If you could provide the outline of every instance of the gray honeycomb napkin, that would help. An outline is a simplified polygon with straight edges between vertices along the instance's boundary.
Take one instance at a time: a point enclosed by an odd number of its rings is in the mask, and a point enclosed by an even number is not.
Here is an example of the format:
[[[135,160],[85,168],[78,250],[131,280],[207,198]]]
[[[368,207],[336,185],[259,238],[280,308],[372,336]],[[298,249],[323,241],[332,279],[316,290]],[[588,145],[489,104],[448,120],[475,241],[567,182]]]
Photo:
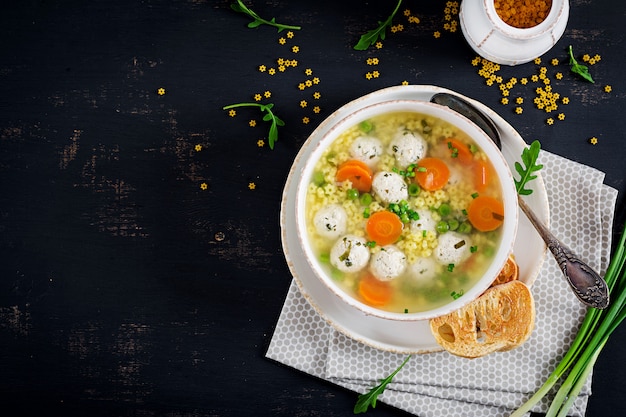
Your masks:
[[[570,291],[555,260],[548,255],[532,288],[536,304],[536,323],[532,336],[523,346],[508,352],[500,352],[472,360],[456,357],[446,352],[414,355],[378,400],[422,417],[440,416],[443,409],[451,417],[473,415],[500,417],[507,416],[539,388],[572,342],[586,311]],[[393,371],[404,360],[405,355],[382,351],[365,345],[334,330],[309,304],[292,282],[266,355],[271,359],[360,393],[366,392]],[[603,273],[607,268],[610,255],[612,224],[617,191],[603,184],[605,173],[542,150],[539,162],[543,164],[542,175],[547,191],[552,231],[592,266]],[[591,390],[591,376],[575,403],[570,415],[583,417]],[[545,413],[549,405],[547,397],[532,410]],[[566,193],[562,190],[578,190],[574,193]]]

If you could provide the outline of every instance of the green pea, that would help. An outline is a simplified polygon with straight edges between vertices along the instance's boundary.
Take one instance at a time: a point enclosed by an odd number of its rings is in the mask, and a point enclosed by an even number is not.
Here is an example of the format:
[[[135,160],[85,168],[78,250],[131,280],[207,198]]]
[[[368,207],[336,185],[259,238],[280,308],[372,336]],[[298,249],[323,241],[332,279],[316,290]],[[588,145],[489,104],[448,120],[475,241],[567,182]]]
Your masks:
[[[324,175],[322,172],[316,171],[318,172],[314,172],[312,180],[315,185],[320,186],[324,185],[325,182]]]
[[[438,213],[443,217],[444,217],[448,216],[451,212],[451,208],[449,204],[444,203],[440,205],[438,209]]]
[[[460,225],[459,221],[455,219],[450,219],[448,222],[448,223],[450,230],[454,231],[458,229]]]
[[[358,198],[359,197],[359,193],[357,189],[352,188],[347,190],[347,198],[350,200],[354,200]]]
[[[460,233],[467,234],[471,232],[472,231],[472,227],[470,223],[466,222],[462,222],[459,226],[458,228],[458,232]]]
[[[438,233],[443,233],[447,232],[450,228],[449,229],[449,224],[445,221],[439,221],[436,226],[436,229]]]
[[[373,199],[371,194],[369,193],[363,193],[360,197],[360,203],[364,206],[368,206],[372,203]]]
[[[365,120],[359,124],[359,127],[363,132],[368,133],[373,129],[373,125],[369,120]]]

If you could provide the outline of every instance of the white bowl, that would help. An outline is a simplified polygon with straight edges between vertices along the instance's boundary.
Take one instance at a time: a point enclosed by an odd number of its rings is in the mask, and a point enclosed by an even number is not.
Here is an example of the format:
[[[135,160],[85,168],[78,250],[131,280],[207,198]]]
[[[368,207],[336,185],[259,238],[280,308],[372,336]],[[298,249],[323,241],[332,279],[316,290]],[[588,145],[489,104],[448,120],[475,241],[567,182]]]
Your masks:
[[[487,135],[473,123],[449,108],[425,101],[401,100],[392,100],[369,105],[356,110],[330,127],[326,133],[311,152],[298,177],[295,200],[296,228],[299,243],[310,268],[315,275],[341,303],[366,315],[394,321],[417,321],[431,319],[461,308],[476,298],[486,290],[498,274],[513,250],[518,225],[518,207],[517,196],[511,172],[503,155]],[[488,269],[480,280],[465,292],[463,296],[435,309],[411,313],[396,313],[382,310],[365,304],[349,295],[335,283],[318,261],[313,249],[310,244],[305,218],[307,189],[312,177],[315,165],[323,153],[340,134],[348,128],[377,115],[395,112],[412,112],[434,116],[455,126],[470,136],[489,158],[500,180],[504,207],[504,222],[502,228],[501,242]]]
[[[481,56],[495,63],[510,65],[524,64],[542,55],[552,48],[564,33],[569,15],[569,0],[552,0],[552,5],[549,13],[542,23],[530,28],[517,28],[509,25],[500,18],[495,9],[494,0],[462,0],[459,12],[459,19],[462,32],[470,46]]]

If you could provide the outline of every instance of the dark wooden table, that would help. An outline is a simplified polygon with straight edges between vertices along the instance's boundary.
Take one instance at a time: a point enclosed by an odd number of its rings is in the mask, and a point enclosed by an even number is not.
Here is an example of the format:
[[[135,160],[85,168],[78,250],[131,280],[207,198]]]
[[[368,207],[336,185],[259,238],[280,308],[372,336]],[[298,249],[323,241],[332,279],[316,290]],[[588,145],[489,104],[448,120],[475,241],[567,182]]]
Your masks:
[[[481,100],[495,109],[529,141],[539,139],[545,149],[607,172],[606,183],[620,190],[615,230],[623,230],[626,166],[624,162],[625,32],[626,5],[620,2],[572,0],[569,27],[555,48],[542,57],[544,67],[555,57],[564,76],[552,85],[571,100],[563,109],[567,119],[547,125],[547,114],[535,108],[528,92],[521,116],[514,112],[515,104],[500,105],[501,91],[487,85],[472,62],[475,55],[459,33],[444,29],[445,1],[405,1],[402,7],[421,19],[416,25],[400,12],[393,21],[404,29],[388,35],[382,49],[352,50],[360,35],[388,16],[395,1],[292,2],[284,1],[247,2],[260,16],[303,27],[291,38],[271,27],[247,28],[249,18],[228,8],[232,1],[177,0],[111,1],[35,0],[4,2],[0,18],[0,398],[6,416],[241,416],[246,415],[349,416],[357,395],[263,358],[291,279],[282,254],[278,218],[282,188],[294,156],[316,125],[344,103],[373,90],[403,83],[439,85]],[[587,417],[623,416],[626,328],[621,327],[611,339],[597,363]],[[254,95],[267,93],[284,123],[274,150],[267,148],[267,126],[258,109],[241,108],[233,118],[221,107],[237,102],[255,102]],[[589,84],[569,73],[565,48],[571,44],[578,55],[602,56],[590,69],[597,83]],[[504,77],[522,77],[538,71],[533,62],[499,71]],[[381,404],[371,415],[398,416],[406,414]],[[278,70],[277,59],[297,60],[297,65]],[[320,83],[299,88],[299,84],[315,76]]]

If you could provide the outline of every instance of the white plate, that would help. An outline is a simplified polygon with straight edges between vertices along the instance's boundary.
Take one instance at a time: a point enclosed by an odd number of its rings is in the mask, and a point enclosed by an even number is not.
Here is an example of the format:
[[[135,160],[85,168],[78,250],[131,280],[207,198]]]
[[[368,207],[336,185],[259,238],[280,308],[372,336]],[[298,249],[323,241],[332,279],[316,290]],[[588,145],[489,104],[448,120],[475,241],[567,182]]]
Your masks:
[[[363,314],[345,304],[316,277],[306,262],[303,251],[299,246],[296,231],[295,202],[297,183],[305,162],[315,145],[324,135],[334,123],[356,109],[379,102],[396,99],[429,101],[434,93],[445,92],[456,94],[471,102],[491,117],[497,125],[502,137],[503,154],[511,169],[514,162],[520,160],[521,153],[526,144],[514,128],[492,110],[480,103],[449,90],[434,86],[411,85],[391,87],[366,95],[343,106],[328,117],[314,130],[297,155],[292,166],[283,191],[280,219],[282,244],[288,266],[302,294],[319,314],[335,329],[350,337],[374,348],[401,353],[427,353],[442,350],[430,333],[428,321],[395,322]],[[520,268],[520,280],[531,286],[540,270],[546,255],[546,246],[525,216],[520,212],[514,254]],[[534,192],[524,199],[547,226],[549,216],[546,190],[541,175],[528,185]]]

